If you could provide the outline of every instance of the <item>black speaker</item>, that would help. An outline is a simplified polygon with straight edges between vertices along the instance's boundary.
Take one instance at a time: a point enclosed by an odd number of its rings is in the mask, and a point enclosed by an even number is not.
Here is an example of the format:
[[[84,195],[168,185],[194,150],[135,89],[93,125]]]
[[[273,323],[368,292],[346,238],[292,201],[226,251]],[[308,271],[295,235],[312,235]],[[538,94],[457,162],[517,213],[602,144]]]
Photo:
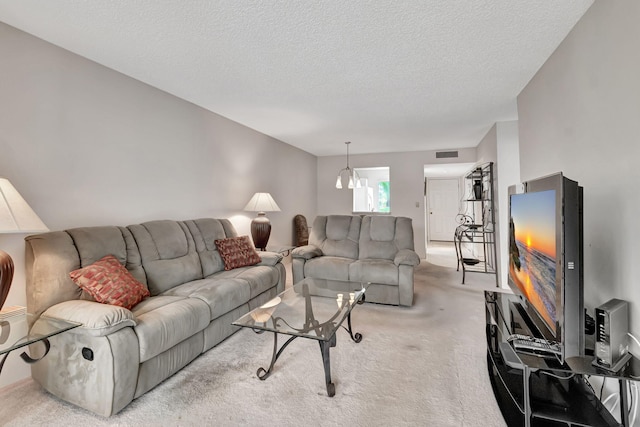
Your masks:
[[[629,360],[630,356],[628,352],[628,327],[629,323],[628,312],[628,302],[617,299],[613,299],[595,309],[596,319],[595,365],[613,371],[617,371]]]

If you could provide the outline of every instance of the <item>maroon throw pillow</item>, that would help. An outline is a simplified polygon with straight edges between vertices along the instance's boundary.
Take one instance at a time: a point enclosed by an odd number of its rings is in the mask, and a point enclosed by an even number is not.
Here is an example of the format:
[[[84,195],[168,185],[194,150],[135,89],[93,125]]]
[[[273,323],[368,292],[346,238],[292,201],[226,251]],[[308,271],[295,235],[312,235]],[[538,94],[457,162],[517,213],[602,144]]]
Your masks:
[[[262,261],[252,244],[248,236],[239,236],[230,238],[215,240],[215,244],[223,260],[225,270],[231,270],[240,267],[254,265]]]
[[[145,285],[135,279],[123,265],[112,255],[107,255],[94,263],[82,268],[73,271],[69,273],[72,280],[81,288],[92,296],[97,302],[119,306],[130,309],[151,294]]]

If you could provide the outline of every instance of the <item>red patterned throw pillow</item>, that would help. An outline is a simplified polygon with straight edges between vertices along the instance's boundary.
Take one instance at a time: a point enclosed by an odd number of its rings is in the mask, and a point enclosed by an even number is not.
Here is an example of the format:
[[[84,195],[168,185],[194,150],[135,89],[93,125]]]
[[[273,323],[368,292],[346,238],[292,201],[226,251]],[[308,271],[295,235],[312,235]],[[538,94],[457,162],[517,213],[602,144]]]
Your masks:
[[[150,295],[149,291],[145,285],[136,280],[122,264],[112,255],[107,255],[94,263],[82,268],[73,271],[69,273],[72,280],[81,288],[90,294],[97,302],[119,306],[130,309]]]
[[[254,265],[262,261],[252,244],[248,236],[239,236],[230,238],[215,240],[216,246],[223,260],[225,270],[231,270],[240,267]]]

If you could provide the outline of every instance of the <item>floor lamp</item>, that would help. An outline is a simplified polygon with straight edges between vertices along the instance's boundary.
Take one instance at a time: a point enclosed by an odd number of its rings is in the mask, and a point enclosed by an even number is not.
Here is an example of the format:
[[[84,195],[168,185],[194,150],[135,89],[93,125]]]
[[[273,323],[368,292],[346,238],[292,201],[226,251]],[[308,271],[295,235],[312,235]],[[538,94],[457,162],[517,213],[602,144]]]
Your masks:
[[[9,181],[4,178],[0,178],[0,234],[19,233],[30,233],[47,231],[49,230]],[[13,278],[14,268],[13,259],[5,252],[0,249],[0,309],[1,309],[8,295]]]
[[[248,211],[258,212],[258,216],[251,221],[251,232],[255,247],[262,250],[266,250],[267,243],[269,239],[271,230],[271,224],[269,219],[266,215],[266,212],[275,211],[280,211],[280,209],[270,193],[255,193],[243,210]]]

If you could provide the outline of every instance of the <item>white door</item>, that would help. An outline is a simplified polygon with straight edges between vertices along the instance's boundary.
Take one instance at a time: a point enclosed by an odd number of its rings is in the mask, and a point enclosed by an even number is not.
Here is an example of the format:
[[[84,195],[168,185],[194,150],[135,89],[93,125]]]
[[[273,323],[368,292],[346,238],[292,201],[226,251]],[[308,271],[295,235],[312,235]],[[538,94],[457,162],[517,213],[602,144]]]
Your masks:
[[[453,241],[454,232],[457,225],[455,219],[459,211],[459,179],[434,179],[427,179],[428,211],[428,226],[429,240],[448,241]]]

